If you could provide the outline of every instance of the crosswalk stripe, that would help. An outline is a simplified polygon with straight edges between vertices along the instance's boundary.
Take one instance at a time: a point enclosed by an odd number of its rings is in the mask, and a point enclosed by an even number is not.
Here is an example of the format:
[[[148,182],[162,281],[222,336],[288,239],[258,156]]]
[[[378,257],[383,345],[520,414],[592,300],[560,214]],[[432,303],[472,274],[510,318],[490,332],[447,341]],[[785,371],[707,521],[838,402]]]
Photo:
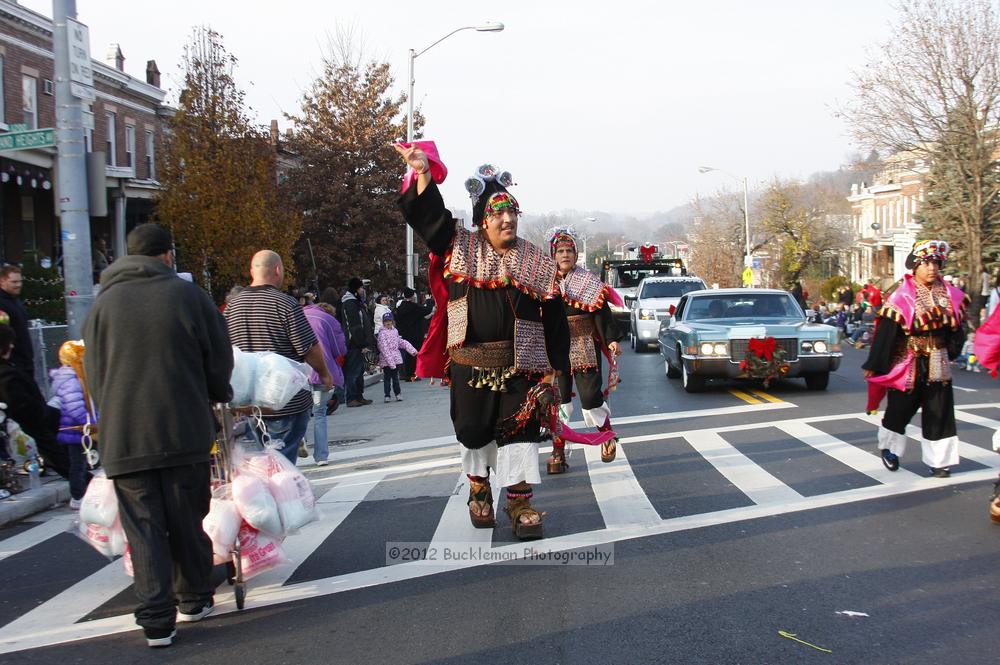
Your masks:
[[[67,531],[74,516],[55,516],[23,532],[0,541],[0,561],[33,547],[61,533]]]
[[[854,419],[878,425],[879,418],[857,414],[836,414],[783,421],[637,436],[624,439],[625,443],[682,438],[754,502],[754,506],[661,520],[636,479],[622,445],[612,464],[602,464],[598,447],[584,448],[591,484],[605,523],[605,529],[540,540],[537,548],[546,551],[577,548],[583,543],[605,543],[833,505],[991,479],[1000,467],[1000,454],[961,441],[960,455],[990,468],[970,471],[929,484],[925,478],[902,469],[892,474],[882,468],[877,456],[825,433],[809,423]],[[0,654],[135,629],[134,619],[129,615],[73,623],[109,601],[130,585],[120,561],[113,562],[12,622],[1,630]],[[846,465],[879,481],[879,485],[808,497],[801,496],[726,441],[718,433],[773,426]],[[458,457],[451,457],[355,472],[319,481],[316,486],[334,485],[318,499],[324,517],[285,541],[286,551],[296,563],[307,559],[385,477],[406,471],[419,472],[460,463]],[[248,584],[248,607],[260,607],[479,565],[445,564],[428,567],[403,564],[285,585],[295,568],[288,567],[260,575]],[[455,492],[449,499],[434,532],[432,542],[491,543],[492,530],[471,528],[466,507],[467,483],[461,474]],[[27,549],[65,530],[67,517],[56,515],[47,522],[0,542],[0,560]],[[960,405],[955,413],[958,420],[985,427],[999,427],[1000,422],[961,411],[995,405]],[[236,610],[231,593],[218,593],[219,615]],[[920,428],[910,425],[906,434],[919,440]],[[501,544],[500,549],[521,547]]]
[[[802,495],[783,483],[727,442],[717,433],[710,431],[685,434],[685,440],[734,485],[758,505],[794,502],[803,499]]]
[[[918,479],[920,476],[902,468],[895,472],[889,471],[876,456],[824,432],[808,424],[800,422],[775,423],[777,428],[798,439],[810,446],[848,466],[883,483],[887,484]],[[871,447],[874,451],[874,439]]]
[[[996,430],[996,429],[1000,429],[1000,421],[982,416],[963,412],[956,409],[956,419],[960,421]]]
[[[386,473],[378,472],[359,482],[346,481],[332,488],[317,499],[317,507],[321,516],[320,520],[307,525],[296,534],[286,539],[282,544],[286,557],[295,565],[285,565],[265,571],[253,579],[251,583],[253,589],[269,586],[281,586],[293,575],[298,565],[304,562],[350,514],[383,479]],[[234,602],[234,597],[229,593],[219,593],[219,603]],[[252,594],[248,593],[248,598],[252,600]]]
[[[618,445],[616,459],[609,463],[601,462],[601,446],[584,446],[584,452],[593,491],[605,523],[608,528],[619,527],[628,525],[658,523],[662,519],[651,503],[637,480],[629,463],[623,446]]]
[[[0,653],[30,647],[32,638],[38,639],[40,632],[43,639],[46,633],[62,630],[73,631],[76,626],[80,627],[73,639],[79,639],[88,635],[92,622],[75,623],[80,619],[116,596],[132,584],[132,579],[126,575],[121,559],[112,562],[15,620],[3,626],[3,637],[0,641]],[[128,624],[135,626],[133,616],[126,615]],[[24,640],[29,640],[27,645],[19,646]]]
[[[493,530],[485,528],[475,528],[471,523],[467,504],[469,493],[469,480],[465,474],[461,474],[455,490],[448,500],[440,520],[431,539],[431,547],[439,546],[443,543],[475,543],[483,545],[488,545],[492,542]],[[501,488],[492,487],[495,506],[499,505]]]

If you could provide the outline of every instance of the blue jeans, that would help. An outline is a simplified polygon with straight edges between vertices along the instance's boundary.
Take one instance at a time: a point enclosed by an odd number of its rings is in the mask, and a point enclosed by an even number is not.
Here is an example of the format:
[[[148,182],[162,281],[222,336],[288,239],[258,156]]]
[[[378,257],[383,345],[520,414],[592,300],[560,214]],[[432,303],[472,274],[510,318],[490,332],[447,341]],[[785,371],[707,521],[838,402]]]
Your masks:
[[[385,398],[390,397],[390,384],[394,392],[395,396],[399,396],[401,392],[398,367],[383,367],[383,378]]]
[[[315,461],[326,461],[329,455],[328,438],[327,403],[334,391],[326,391],[322,385],[312,384],[313,408],[311,413],[313,437],[313,456]]]
[[[306,432],[312,413],[312,409],[306,409],[298,413],[276,418],[263,418],[269,436],[272,441],[283,440],[284,446],[278,451],[291,461],[292,465],[296,465],[298,448]],[[263,437],[258,427],[250,427],[256,441],[263,446]]]

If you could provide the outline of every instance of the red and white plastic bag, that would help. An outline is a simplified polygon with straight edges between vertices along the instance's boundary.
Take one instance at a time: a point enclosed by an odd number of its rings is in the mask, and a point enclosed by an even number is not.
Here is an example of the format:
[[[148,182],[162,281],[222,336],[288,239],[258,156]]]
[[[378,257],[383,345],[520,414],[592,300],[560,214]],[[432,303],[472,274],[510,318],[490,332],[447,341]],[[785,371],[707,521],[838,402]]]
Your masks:
[[[88,485],[79,510],[79,519],[81,523],[96,525],[111,528],[118,519],[118,504],[113,481],[107,477],[102,468],[96,472]]]
[[[240,548],[241,568],[244,579],[249,579],[265,571],[289,561],[281,545],[281,539],[262,533],[245,523],[241,526],[238,536]]]
[[[232,485],[226,484],[218,487],[213,491],[209,511],[202,523],[204,532],[208,535],[212,543],[213,552],[215,561],[227,561],[234,548],[242,520],[236,504],[232,497]]]

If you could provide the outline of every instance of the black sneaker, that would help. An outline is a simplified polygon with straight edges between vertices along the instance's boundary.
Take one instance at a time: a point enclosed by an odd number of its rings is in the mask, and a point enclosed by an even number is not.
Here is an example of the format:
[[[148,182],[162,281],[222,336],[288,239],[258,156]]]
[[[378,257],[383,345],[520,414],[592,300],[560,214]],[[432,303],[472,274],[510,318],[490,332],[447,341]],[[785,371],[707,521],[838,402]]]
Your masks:
[[[144,633],[148,646],[152,648],[158,648],[167,647],[172,645],[172,640],[176,635],[176,628],[168,629],[148,628],[144,628]]]
[[[932,468],[932,476],[936,478],[946,478],[950,477],[950,469],[946,467],[940,468]]]
[[[214,601],[210,600],[199,609],[192,613],[184,613],[178,609],[176,621],[180,622],[197,622],[211,614],[214,609]]]
[[[889,471],[897,471],[899,467],[899,460],[898,456],[892,453],[887,449],[881,449],[881,458],[884,465]]]

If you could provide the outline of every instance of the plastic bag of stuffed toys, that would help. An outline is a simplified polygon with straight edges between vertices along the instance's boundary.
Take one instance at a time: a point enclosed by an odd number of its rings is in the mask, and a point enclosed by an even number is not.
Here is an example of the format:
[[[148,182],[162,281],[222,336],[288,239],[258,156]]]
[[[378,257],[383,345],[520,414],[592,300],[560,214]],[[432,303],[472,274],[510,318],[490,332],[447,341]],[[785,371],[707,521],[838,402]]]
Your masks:
[[[112,479],[107,478],[103,470],[98,470],[88,485],[79,510],[79,519],[74,525],[74,529],[78,536],[107,558],[111,559],[125,553],[127,544],[126,537],[118,516],[118,504]]]
[[[246,353],[233,346],[234,368],[231,378],[233,397],[230,403],[234,406],[254,405],[273,410],[281,410],[299,391],[308,387],[309,370],[307,366],[275,353],[269,352]]]

